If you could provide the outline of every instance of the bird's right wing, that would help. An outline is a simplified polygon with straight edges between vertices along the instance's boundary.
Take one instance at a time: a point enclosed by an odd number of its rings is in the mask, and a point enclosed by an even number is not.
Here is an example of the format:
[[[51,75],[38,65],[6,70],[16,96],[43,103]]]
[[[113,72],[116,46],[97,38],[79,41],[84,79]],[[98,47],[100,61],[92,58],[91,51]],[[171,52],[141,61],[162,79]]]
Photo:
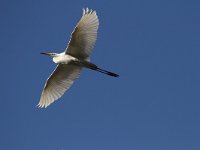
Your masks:
[[[65,91],[69,89],[72,84],[73,84],[74,80],[78,78],[81,70],[82,70],[82,67],[77,66],[60,64],[61,65],[58,65],[54,71],[47,80],[41,96],[38,106],[42,108],[43,107],[47,108],[46,107],[48,106],[63,95]]]
[[[97,36],[97,32],[99,24],[99,21],[95,11],[90,10],[87,8],[85,9],[83,9],[83,15],[82,17],[76,26],[71,36],[71,38],[67,48],[66,47],[65,53],[73,56],[80,59],[86,59],[89,55],[93,49],[95,45]]]

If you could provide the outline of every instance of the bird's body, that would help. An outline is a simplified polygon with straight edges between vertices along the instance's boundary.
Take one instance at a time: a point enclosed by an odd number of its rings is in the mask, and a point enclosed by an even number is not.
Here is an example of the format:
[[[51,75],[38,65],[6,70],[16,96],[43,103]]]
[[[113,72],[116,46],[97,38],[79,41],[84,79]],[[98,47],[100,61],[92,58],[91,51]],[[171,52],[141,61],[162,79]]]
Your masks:
[[[56,68],[49,78],[47,80],[41,96],[40,101],[38,105],[40,107],[46,107],[59,98],[63,95],[65,91],[67,91],[72,84],[73,84],[74,80],[78,78],[80,73],[83,68],[86,68],[94,70],[114,77],[118,77],[118,75],[114,73],[101,69],[94,64],[90,62],[89,55],[93,49],[96,41],[97,33],[99,22],[98,18],[95,11],[90,10],[87,8],[88,9],[83,9],[83,15],[73,32],[71,36],[71,39],[65,51],[66,52],[58,53],[41,53],[49,56],[53,58],[53,61],[57,64],[58,64]]]
[[[67,64],[73,61],[78,61],[78,59],[74,57],[64,53],[59,53],[59,55],[58,53],[56,57],[53,57],[53,61],[58,64]]]

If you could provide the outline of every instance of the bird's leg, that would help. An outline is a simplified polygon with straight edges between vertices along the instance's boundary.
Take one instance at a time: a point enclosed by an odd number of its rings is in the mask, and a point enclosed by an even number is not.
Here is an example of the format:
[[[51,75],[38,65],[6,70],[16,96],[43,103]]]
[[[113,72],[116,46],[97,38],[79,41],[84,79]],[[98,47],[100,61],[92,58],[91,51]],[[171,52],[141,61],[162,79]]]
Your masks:
[[[79,65],[93,70],[106,74],[110,76],[117,77],[119,77],[119,75],[108,71],[100,68],[94,64],[90,62],[86,61],[79,60],[77,61],[72,61],[72,64]]]
[[[119,75],[105,70],[98,68],[97,67],[96,71],[106,74],[110,76],[117,77],[119,77]]]

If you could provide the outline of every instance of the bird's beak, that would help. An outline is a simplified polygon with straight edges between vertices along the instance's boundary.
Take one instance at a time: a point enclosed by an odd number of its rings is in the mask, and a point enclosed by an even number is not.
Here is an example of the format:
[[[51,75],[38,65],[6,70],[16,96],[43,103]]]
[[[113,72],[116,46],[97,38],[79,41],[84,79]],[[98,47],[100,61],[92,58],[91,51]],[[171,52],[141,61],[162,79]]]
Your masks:
[[[41,54],[45,55],[50,56],[50,55],[51,54],[42,52],[39,54]]]

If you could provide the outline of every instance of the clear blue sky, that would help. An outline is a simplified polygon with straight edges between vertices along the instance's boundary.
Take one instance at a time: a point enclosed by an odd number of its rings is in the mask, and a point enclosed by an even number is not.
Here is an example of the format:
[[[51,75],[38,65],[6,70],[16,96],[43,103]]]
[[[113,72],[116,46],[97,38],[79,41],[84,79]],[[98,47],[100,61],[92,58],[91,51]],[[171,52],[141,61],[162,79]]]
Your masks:
[[[86,1],[82,0],[43,0],[26,0],[12,1],[0,0],[0,15],[1,19],[0,28],[1,71],[0,76],[1,89],[0,100],[0,150],[7,150],[135,150],[200,150],[200,44],[200,1],[174,0],[163,1],[157,0],[132,0],[110,1],[106,0],[96,1],[90,0]],[[114,78],[88,70],[83,71],[80,78],[61,99],[46,109],[40,109],[36,107],[38,103],[45,81],[56,65],[49,58],[38,54],[42,52],[62,52],[67,45],[71,32],[81,16],[83,7],[88,7],[96,10],[100,21],[100,25],[97,43],[91,57],[92,61],[103,68],[120,74],[120,78]]]

